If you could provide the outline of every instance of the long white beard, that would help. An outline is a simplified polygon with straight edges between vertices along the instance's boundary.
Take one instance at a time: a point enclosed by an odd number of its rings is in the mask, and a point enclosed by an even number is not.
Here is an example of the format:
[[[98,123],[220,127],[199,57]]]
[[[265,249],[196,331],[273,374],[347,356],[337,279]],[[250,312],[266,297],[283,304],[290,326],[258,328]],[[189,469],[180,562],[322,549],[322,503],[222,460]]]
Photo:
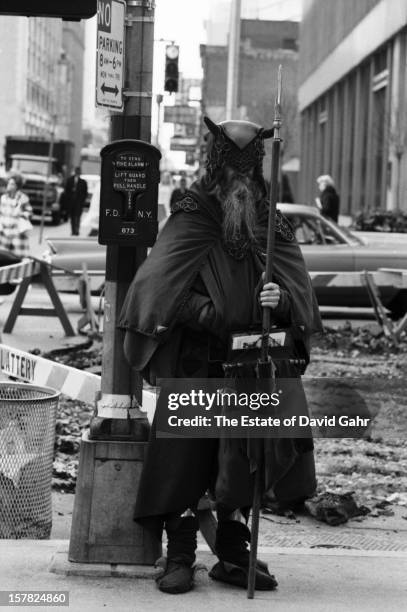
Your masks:
[[[242,179],[234,178],[230,183],[227,189],[223,189],[219,199],[220,199],[223,212],[223,220],[222,227],[224,239],[228,241],[246,237],[253,241],[256,221],[256,188],[250,179],[243,177]]]

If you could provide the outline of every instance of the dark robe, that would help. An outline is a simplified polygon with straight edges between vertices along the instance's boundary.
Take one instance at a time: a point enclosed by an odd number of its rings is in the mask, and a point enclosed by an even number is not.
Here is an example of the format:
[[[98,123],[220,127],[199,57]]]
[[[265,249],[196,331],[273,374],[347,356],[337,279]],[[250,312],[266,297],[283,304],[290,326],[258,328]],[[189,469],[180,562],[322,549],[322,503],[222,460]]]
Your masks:
[[[321,207],[321,211],[322,215],[338,223],[339,211],[339,206],[340,202],[338,194],[333,186],[328,185],[321,193],[320,197]]]
[[[225,354],[229,332],[259,325],[260,309],[256,298],[262,287],[261,274],[264,268],[264,250],[266,239],[267,206],[264,202],[259,208],[258,246],[248,248],[241,258],[234,252],[228,252],[223,243],[221,229],[222,217],[219,203],[206,195],[200,181],[192,186],[169,219],[147,259],[139,270],[129,290],[120,316],[119,327],[125,330],[125,352],[130,362],[153,385],[157,378],[192,378],[223,377],[221,361],[208,361],[208,354],[212,347]],[[223,442],[219,451],[219,441],[215,439],[156,439],[154,419],[139,488],[135,514],[136,519],[179,511],[195,505],[207,489],[212,489],[218,502],[233,508],[250,506],[252,497],[252,466],[248,458],[247,441],[231,440]],[[275,309],[273,316],[276,323],[290,323],[296,338],[296,356],[308,357],[308,339],[311,332],[320,330],[320,321],[315,299],[301,253],[287,221],[279,213],[274,260],[274,280],[282,287],[284,307]],[[268,440],[265,448],[266,464],[265,484],[271,496],[284,500],[301,498],[312,494],[316,484],[311,440]],[[201,326],[195,321],[208,303],[212,309],[209,324],[203,317]],[[158,401],[156,413],[167,408]],[[218,452],[222,453],[222,463],[218,463]],[[193,314],[188,325],[188,310]],[[299,376],[298,371],[287,375]]]

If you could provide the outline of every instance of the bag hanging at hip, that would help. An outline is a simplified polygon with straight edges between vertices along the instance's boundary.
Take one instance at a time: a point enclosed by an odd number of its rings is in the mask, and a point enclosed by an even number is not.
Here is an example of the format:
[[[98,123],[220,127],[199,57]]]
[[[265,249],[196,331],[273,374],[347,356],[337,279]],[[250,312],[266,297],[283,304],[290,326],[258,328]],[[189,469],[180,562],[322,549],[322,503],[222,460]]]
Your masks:
[[[249,330],[232,333],[229,339],[229,346],[227,362],[222,364],[227,377],[240,376],[250,377],[254,373],[260,352],[262,334],[260,330]],[[294,366],[300,371],[304,369],[306,364],[304,360],[297,353],[291,328],[274,327],[270,329],[269,338],[269,348],[268,353],[270,357],[277,366],[277,374],[278,376],[279,363]]]

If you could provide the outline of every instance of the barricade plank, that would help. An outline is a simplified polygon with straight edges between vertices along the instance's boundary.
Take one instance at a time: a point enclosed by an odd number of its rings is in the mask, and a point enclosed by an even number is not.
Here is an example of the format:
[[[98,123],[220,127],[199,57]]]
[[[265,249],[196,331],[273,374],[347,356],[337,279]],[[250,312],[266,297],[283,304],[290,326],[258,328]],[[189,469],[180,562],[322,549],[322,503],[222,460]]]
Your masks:
[[[71,398],[88,403],[93,404],[101,388],[101,377],[95,374],[74,368],[70,366],[52,361],[12,347],[0,342],[0,371],[5,375],[34,384],[41,386],[48,386],[59,391]],[[153,419],[156,399],[154,391],[144,389],[142,397],[143,410],[147,411],[149,420]]]

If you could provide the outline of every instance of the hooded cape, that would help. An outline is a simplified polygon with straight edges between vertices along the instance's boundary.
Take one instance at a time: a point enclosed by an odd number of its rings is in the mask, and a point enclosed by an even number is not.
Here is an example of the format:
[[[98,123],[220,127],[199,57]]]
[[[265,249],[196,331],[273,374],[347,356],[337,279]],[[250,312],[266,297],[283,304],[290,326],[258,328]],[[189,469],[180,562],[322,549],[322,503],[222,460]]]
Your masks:
[[[118,327],[129,333],[137,347],[136,358],[132,352],[132,365],[138,370],[143,370],[159,348],[167,344],[172,336],[179,316],[193,284],[210,251],[222,238],[221,226],[222,220],[221,207],[215,198],[208,196],[200,180],[193,184],[168,220],[149,255],[138,271],[131,284],[121,311]],[[274,259],[274,278],[291,296],[291,324],[303,332],[305,340],[312,332],[322,330],[316,300],[300,249],[285,218],[278,212]],[[258,233],[259,255],[265,259],[267,231],[268,205],[265,201],[260,204]],[[162,376],[170,375],[163,372]]]
[[[219,292],[212,291],[210,274],[205,276],[205,264],[220,247],[222,239],[222,212],[218,201],[208,195],[201,181],[193,184],[182,201],[178,203],[148,257],[138,271],[129,289],[119,320],[119,326],[126,332],[125,351],[132,365],[155,385],[154,377],[171,378],[176,376],[176,365],[182,352],[183,325],[177,325],[184,305],[200,272],[206,288],[216,311],[221,311]],[[251,481],[253,454],[246,441],[234,440],[222,447],[223,458],[220,467],[215,469],[219,448],[217,439],[174,439],[170,441],[156,437],[156,425],[154,420],[139,487],[134,518],[141,520],[151,516],[184,510],[204,494],[210,482],[216,481],[216,500],[233,508],[251,506]],[[288,222],[278,213],[274,259],[274,278],[289,294],[291,307],[290,318],[305,346],[310,333],[320,329],[320,319],[313,291],[301,252]],[[315,488],[315,475],[311,444],[284,439],[265,441],[265,451],[267,471],[265,479],[266,490],[273,490],[280,499],[291,499],[312,494]],[[264,262],[267,238],[268,204],[262,201],[258,211],[259,225],[257,235],[256,259]],[[223,278],[220,269],[217,281],[221,283]],[[187,337],[193,344],[193,338],[187,329]],[[126,340],[134,350],[126,350]],[[225,318],[218,317],[226,326]],[[157,412],[161,409],[158,398]],[[205,360],[208,352],[203,351]]]

